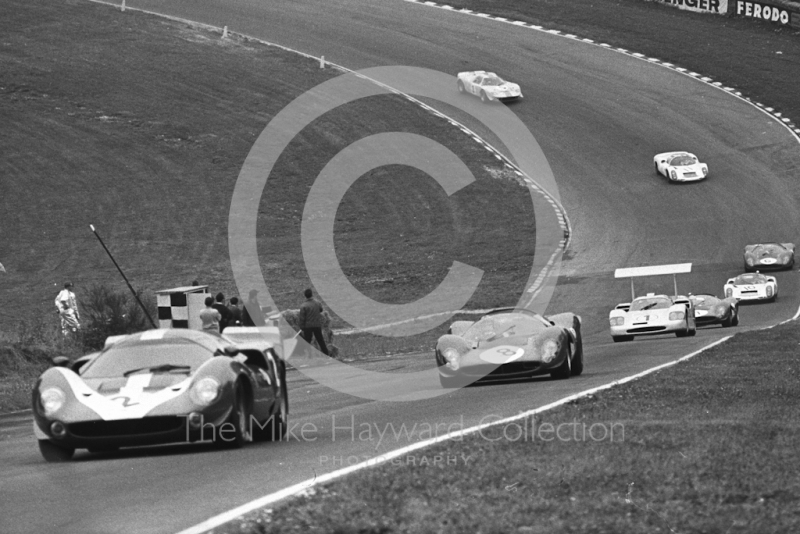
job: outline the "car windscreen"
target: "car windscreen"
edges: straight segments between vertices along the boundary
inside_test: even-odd
[[[482,85],[487,86],[499,86],[504,84],[505,83],[502,79],[495,77],[491,77],[493,78],[488,78],[483,81]]]
[[[670,161],[670,165],[675,166],[685,166],[692,165],[696,163],[695,159],[689,156],[682,155],[684,156],[679,156],[675,157]]]
[[[695,305],[700,306],[712,306],[718,303],[719,299],[716,297],[708,295],[696,295],[689,298]]]
[[[652,298],[643,298],[634,300],[631,305],[630,311],[639,311],[661,309],[667,309],[672,306],[672,300],[662,297],[654,297]]]
[[[783,248],[776,245],[768,244],[766,245],[759,245],[753,249],[753,253],[757,255],[768,254],[776,254]]]
[[[213,357],[211,352],[200,345],[181,339],[162,339],[149,342],[124,343],[119,346],[112,347],[103,352],[92,362],[85,367],[81,374],[84,378],[117,377],[123,376],[128,372],[138,369],[147,369],[152,367],[167,366],[186,367],[188,372],[193,372],[201,365]]]
[[[743,285],[762,284],[767,282],[766,277],[762,275],[758,274],[743,274],[736,277],[733,284],[739,285]]]
[[[505,313],[486,316],[475,323],[464,333],[463,337],[468,341],[489,341],[503,337],[535,335],[547,329],[549,325],[541,317],[520,313]]]

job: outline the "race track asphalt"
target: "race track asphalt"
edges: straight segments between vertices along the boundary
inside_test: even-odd
[[[675,359],[731,333],[767,326],[792,317],[800,304],[797,271],[777,273],[781,296],[776,304],[742,306],[739,328],[704,327],[695,338],[655,337],[614,345],[607,332],[607,310],[630,297],[627,280],[613,280],[614,268],[647,264],[693,262],[695,271],[678,279],[682,291],[720,293],[725,279],[741,271],[743,245],[762,240],[797,241],[799,191],[790,177],[800,165],[800,145],[787,130],[754,107],[694,79],[612,51],[536,31],[395,0],[274,0],[269,2],[201,0],[131,0],[128,5],[208,23],[299,49],[355,69],[375,66],[413,65],[450,73],[489,67],[521,84],[526,99],[510,107],[535,135],[555,174],[563,204],[572,222],[573,236],[549,312],[572,311],[584,317],[586,367],[583,376],[565,381],[542,379],[461,389],[430,400],[400,403],[366,401],[326,389],[295,371],[289,377],[293,433],[288,441],[222,452],[203,445],[148,448],[103,455],[79,452],[71,464],[44,464],[33,439],[29,413],[0,416],[0,533],[172,533],[258,497],[347,464],[415,441],[419,435],[366,439],[359,431],[431,425],[441,428],[515,414]],[[710,179],[696,184],[670,185],[653,173],[652,155],[669,150],[693,150],[710,166]],[[430,368],[432,381],[419,387],[438,387],[431,354],[387,358],[367,364],[373,370],[402,372]],[[654,285],[655,290],[670,288],[671,279]],[[306,423],[305,440],[298,430]]]

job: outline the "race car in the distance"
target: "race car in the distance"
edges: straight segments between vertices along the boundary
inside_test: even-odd
[[[519,85],[504,80],[492,72],[480,71],[471,71],[469,72],[460,72],[457,76],[457,88],[459,92],[471,94],[477,96],[485,103],[498,100],[503,102],[523,98]]]
[[[745,272],[751,272],[756,270],[773,269],[791,269],[794,265],[794,261],[795,245],[791,243],[764,243],[760,244],[746,245],[744,252],[744,266]]]
[[[64,357],[53,359],[57,365],[45,371],[38,380],[33,391],[34,430],[43,457],[48,461],[65,461],[71,459],[76,449],[85,448],[91,452],[112,451],[122,447],[182,442],[211,441],[221,446],[238,447],[252,440],[280,439],[285,434],[288,416],[288,400],[284,364],[275,354],[271,343],[257,340],[237,345],[224,336],[186,329],[158,329],[108,339],[104,350],[70,364]]]
[[[660,294],[649,293],[645,296],[641,296],[634,299],[629,303],[618,304],[609,314],[610,330],[614,342],[632,341],[636,335],[647,335],[673,333],[678,337],[692,336],[696,335],[696,324],[693,304],[690,299],[684,296],[671,296]]]
[[[479,379],[522,378],[549,373],[553,378],[562,379],[580,375],[583,369],[583,355],[580,317],[571,313],[563,313],[546,317],[524,309],[507,308],[488,313],[475,322],[457,321],[452,324],[448,334],[440,337],[437,343],[435,353],[441,385],[446,388],[464,386]]]
[[[655,170],[658,175],[666,177],[671,183],[680,182],[698,181],[706,178],[708,174],[708,168],[707,164],[699,162],[697,157],[693,154],[686,152],[678,151],[680,152],[670,152],[658,154],[654,157],[654,162]]]
[[[733,298],[737,300],[760,300],[775,301],[778,296],[778,287],[776,278],[771,276],[764,275],[757,271],[754,273],[745,273],[730,279],[724,284],[724,293],[727,298]]]
[[[713,295],[707,294],[688,295],[693,305],[696,325],[701,326],[719,324],[725,327],[737,326],[739,324],[738,305],[736,299],[732,298],[719,298]]]

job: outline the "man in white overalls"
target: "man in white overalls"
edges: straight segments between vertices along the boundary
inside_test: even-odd
[[[76,333],[80,326],[80,318],[75,295],[71,290],[74,285],[70,282],[64,283],[64,289],[60,291],[55,300],[55,304],[61,319],[61,326],[63,335],[66,336],[72,333]]]

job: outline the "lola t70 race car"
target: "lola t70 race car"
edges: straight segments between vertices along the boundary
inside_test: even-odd
[[[739,324],[738,305],[736,299],[730,298],[725,298],[721,299],[713,295],[707,294],[689,295],[694,308],[694,315],[697,326],[719,324],[725,327],[737,326]]]
[[[471,72],[460,72],[457,76],[457,88],[459,92],[471,94],[477,96],[485,103],[497,100],[504,101],[519,99],[523,98],[519,85],[514,83],[507,82],[492,72],[480,71],[473,71]]]
[[[507,308],[490,312],[474,322],[456,321],[451,325],[449,334],[440,337],[437,343],[435,354],[441,385],[446,388],[464,386],[480,378],[490,379],[527,377],[549,373],[554,378],[563,379],[582,374],[583,367],[583,355],[580,317],[571,313],[566,313],[545,317],[524,309]]]
[[[43,457],[48,461],[65,461],[71,459],[76,448],[87,448],[90,452],[115,450],[120,447],[181,442],[212,441],[222,446],[239,447],[249,441],[261,439],[279,439],[284,435],[288,421],[288,401],[284,362],[277,358],[271,343],[255,341],[238,346],[225,336],[184,329],[159,329],[109,339],[101,352],[82,358],[70,365],[64,357],[40,376],[33,391],[34,430]]]
[[[654,158],[654,164],[656,173],[661,176],[667,177],[670,183],[679,182],[697,181],[705,179],[708,174],[708,166],[704,163],[700,163],[695,155],[687,152],[669,152],[655,155]]]
[[[778,295],[778,288],[776,278],[764,275],[758,272],[754,273],[746,273],[730,279],[724,284],[724,292],[726,297],[738,300],[764,300],[773,301],[777,299]]]
[[[794,259],[795,245],[791,243],[766,243],[762,244],[746,245],[744,252],[744,268],[745,272],[751,272],[756,270],[775,269],[791,269],[794,265]]]

